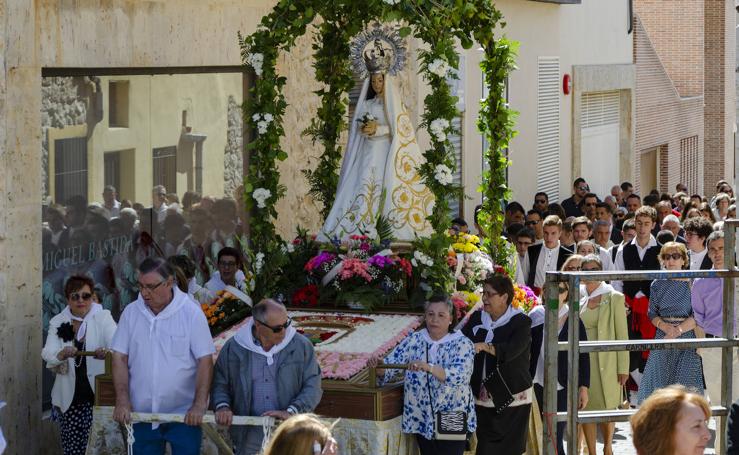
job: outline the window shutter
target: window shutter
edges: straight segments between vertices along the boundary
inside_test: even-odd
[[[560,113],[559,82],[560,78],[559,57],[538,57],[537,115],[537,190],[546,192],[552,202],[559,201],[559,154],[560,132]]]

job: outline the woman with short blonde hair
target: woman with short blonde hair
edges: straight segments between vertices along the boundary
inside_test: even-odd
[[[284,421],[277,429],[272,439],[265,449],[264,455],[336,455],[338,451],[336,443],[331,434],[330,427],[320,421],[315,414],[297,414]]]
[[[656,390],[648,399],[644,401],[640,408],[631,418],[633,443],[638,455],[662,455],[703,454],[711,436],[707,426],[707,421],[711,415],[711,410],[706,400],[700,395],[690,392],[683,386],[678,385]]]

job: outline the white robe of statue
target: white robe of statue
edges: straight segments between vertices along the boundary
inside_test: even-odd
[[[384,96],[366,99],[370,82],[369,78],[365,80],[351,125],[347,150],[343,161],[335,200],[319,237],[324,240],[336,237],[340,238],[366,231],[369,226],[374,226],[380,214],[386,216],[392,227],[395,238],[399,240],[413,240],[415,236],[429,236],[433,231],[427,219],[433,208],[434,196],[423,183],[417,168],[425,162],[416,141],[414,128],[407,111],[400,101],[394,78],[386,75],[384,79]],[[362,132],[362,123],[357,121],[368,112],[377,119],[377,129],[374,135],[368,136]]]

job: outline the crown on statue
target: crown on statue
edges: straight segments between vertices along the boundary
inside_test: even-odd
[[[381,40],[375,39],[373,47],[365,49],[364,54],[364,59],[367,70],[370,74],[384,73],[388,72],[392,63],[392,56],[389,49],[385,49]]]
[[[362,32],[353,39],[351,47],[351,60],[357,74],[363,79],[377,73],[396,75],[402,70],[406,59],[406,49],[404,41],[400,36],[397,27],[376,23],[368,29]]]

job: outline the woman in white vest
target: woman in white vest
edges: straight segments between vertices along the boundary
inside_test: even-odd
[[[94,281],[86,276],[72,276],[67,280],[64,290],[68,305],[57,315],[51,319],[45,345],[42,352],[42,358],[46,361],[47,367],[57,374],[52,391],[53,414],[59,420],[62,446],[64,455],[85,454],[92,418],[92,407],[94,403],[95,383],[95,376],[104,373],[104,357],[116,329],[116,325],[109,311],[103,309],[101,305],[93,301]],[[95,358],[76,355],[82,351],[95,351]]]

